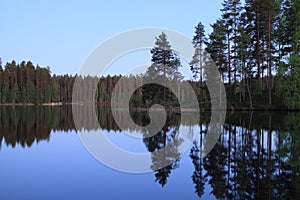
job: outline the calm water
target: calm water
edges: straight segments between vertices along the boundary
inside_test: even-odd
[[[210,113],[202,113],[199,122],[180,122],[180,115],[173,114],[168,116],[168,121],[163,131],[152,138],[134,141],[129,144],[130,140],[126,133],[137,131],[129,127],[124,131],[120,131],[108,109],[99,108],[98,114],[103,133],[118,145],[125,149],[138,152],[155,151],[174,139],[180,130],[190,131],[198,137],[185,154],[174,163],[160,170],[143,174],[129,174],[111,169],[102,164],[87,152],[80,140],[73,121],[71,107],[36,107],[0,107],[0,199],[147,199],[297,199],[300,195],[300,114],[296,113],[281,114],[277,113],[228,113],[222,133],[216,145],[207,157],[200,159],[199,152],[209,126]],[[132,113],[132,118],[140,125],[146,124],[150,121],[146,113]],[[93,124],[88,124],[84,129],[93,129]],[[89,121],[88,114],[84,119]]]

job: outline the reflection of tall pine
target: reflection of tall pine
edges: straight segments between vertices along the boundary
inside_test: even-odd
[[[179,132],[179,125],[178,125],[180,118],[175,115],[171,115],[167,117],[165,126],[158,133],[151,137],[147,137],[147,134],[152,131],[148,130],[145,133],[143,141],[148,151],[152,153],[151,157],[152,161],[151,169],[155,170],[155,181],[159,183],[163,187],[165,186],[172,171],[179,167],[180,155],[179,149],[180,141],[177,141]],[[165,163],[170,163],[170,164],[165,167],[161,168],[159,167],[165,165]],[[167,148],[163,150],[162,148]],[[165,146],[168,145],[168,148]],[[172,163],[169,162],[173,161]]]
[[[204,193],[205,185],[207,178],[203,169],[204,169],[203,165],[203,161],[201,157],[201,151],[200,146],[202,141],[200,141],[200,145],[198,142],[194,141],[193,145],[190,152],[190,157],[192,160],[195,169],[192,176],[192,180],[195,185],[195,192],[198,196],[200,199]],[[202,124],[201,125],[202,127]]]
[[[211,194],[215,196],[217,200],[218,199],[226,199],[228,193],[226,193],[227,189],[228,189],[226,175],[227,172],[226,167],[227,150],[224,145],[219,142],[214,146],[214,147],[210,153],[205,157],[204,168],[206,172],[206,176],[210,177],[210,178],[209,182],[212,189]],[[228,198],[231,199],[233,198]]]
[[[171,49],[171,46],[167,40],[166,34],[163,31],[156,39],[155,45],[153,49],[151,49],[152,59],[151,58],[152,64],[147,70],[145,78],[158,80],[158,81],[166,84],[168,80],[178,80],[182,79],[182,76],[178,69],[180,66],[180,60],[176,53]],[[167,91],[166,87],[161,87],[158,85],[146,85],[143,90],[144,98],[149,101],[152,102],[156,100],[160,100],[163,99],[163,103],[166,104],[167,98],[170,94]]]

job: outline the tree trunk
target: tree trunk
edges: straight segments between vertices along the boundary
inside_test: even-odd
[[[201,41],[200,48],[200,60],[199,58],[200,62],[199,64],[200,72],[200,103],[202,103],[203,99],[203,90],[202,86],[203,88],[203,84],[202,69],[203,71],[202,66],[202,43]]]
[[[230,124],[229,129],[228,144],[228,160],[227,167],[228,167],[227,171],[228,169],[227,174],[227,193],[229,194],[230,181],[230,177],[231,163],[231,131],[232,129]]]
[[[261,132],[262,131],[257,132],[257,164],[256,173],[257,191],[257,196],[258,194],[257,198],[259,198],[260,190],[260,158],[261,146],[260,142]]]
[[[237,78],[237,67],[236,69],[237,61],[237,43],[236,39],[237,35],[237,20],[236,16],[237,12],[236,2],[234,0],[234,14],[235,12],[234,19],[234,94],[236,94],[236,90]]]
[[[228,48],[227,46],[228,50],[228,59],[227,57],[228,61],[228,75],[229,83],[228,81],[229,85],[229,94],[231,94],[231,57],[230,53],[231,55],[230,42],[230,34],[228,29],[228,25],[226,25],[227,29],[226,27],[227,31],[227,39],[228,45],[227,43]]]
[[[268,84],[269,100],[269,104],[271,107],[272,103],[272,83],[271,81],[272,77],[271,60],[271,8],[269,8],[268,23]]]
[[[251,92],[250,87],[250,82],[249,84],[250,81],[248,77],[247,80],[247,87],[249,98],[250,106],[250,110],[253,110],[253,105]]]
[[[165,107],[166,105],[166,65],[164,60],[164,92],[163,96],[164,102],[163,101]]]
[[[257,77],[258,87],[257,87],[260,94],[261,95],[262,95],[261,84],[261,76],[260,78],[261,72],[261,68],[260,51],[260,23],[259,10],[259,6],[256,6],[256,32],[257,36],[256,40],[257,38],[256,44],[257,50],[256,48],[257,56]]]

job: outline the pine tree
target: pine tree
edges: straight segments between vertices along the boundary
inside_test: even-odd
[[[4,83],[2,86],[2,91],[1,89],[2,93],[2,100],[1,98],[2,103],[8,103],[9,95],[9,87],[8,83]]]
[[[263,23],[263,19],[261,9],[261,5],[262,1],[245,0],[245,15],[247,20],[246,23],[247,29],[247,33],[250,37],[251,49],[249,49],[251,53],[252,60],[251,61],[251,66],[257,70],[252,69],[257,73],[255,73],[257,78],[257,91],[261,96],[262,94],[262,78],[261,80],[262,74],[262,57],[264,53],[262,45],[265,42],[262,42],[262,32],[264,31],[265,27]]]
[[[19,87],[17,83],[15,83],[13,87],[10,92],[11,93],[10,96],[10,101],[11,103],[15,103],[19,101]]]
[[[212,59],[215,63],[218,68],[218,69],[222,76],[223,82],[225,81],[225,74],[227,70],[226,50],[227,45],[226,44],[226,28],[223,20],[220,19],[210,26],[214,29],[213,30],[211,34],[209,34],[209,40],[207,43],[206,51],[207,51]]]
[[[227,44],[227,64],[229,89],[229,93],[231,93],[231,88],[232,74],[231,74],[233,71],[233,81],[235,85],[237,82],[237,50],[236,46],[237,42],[236,42],[238,30],[238,20],[240,15],[241,9],[242,11],[240,0],[224,0],[223,4],[222,2],[223,8],[220,10],[223,12],[222,17],[225,23],[226,30]],[[233,58],[233,62],[231,61]]]
[[[150,51],[152,55],[152,64],[147,70],[145,77],[147,79],[155,79],[162,82],[166,85],[168,80],[179,80],[183,78],[181,74],[178,70],[181,65],[180,60],[177,54],[171,48],[171,46],[167,40],[167,35],[163,32],[157,39],[156,37],[155,47]],[[168,94],[166,87],[163,87],[163,92],[161,92],[161,87],[157,85],[155,86],[153,85],[149,86],[146,85],[143,90],[144,97],[149,100],[153,102],[153,100],[157,100],[161,99],[161,93],[163,93],[163,102],[165,106],[167,102],[167,95],[171,96],[169,91]]]
[[[239,36],[237,39],[238,45],[237,43],[237,48],[238,52],[237,57],[239,61],[237,68],[238,73],[240,74],[241,80],[239,84],[240,104],[244,99],[245,101],[245,73],[247,54],[246,47],[247,43],[244,43],[249,40],[243,28],[239,28]]]
[[[278,30],[274,29],[274,24],[278,24],[277,21],[279,18],[280,8],[282,1],[280,0],[262,0],[261,3],[261,7],[260,12],[261,10],[262,32],[261,30],[262,38],[262,43],[267,45],[261,47],[264,53],[265,51],[264,61],[262,61],[262,66],[266,66],[267,72],[267,79],[266,83],[268,91],[268,95],[269,103],[270,107],[272,104],[272,95],[273,83],[272,79],[273,75],[272,73],[274,64],[274,55],[272,55],[276,52],[274,50],[276,49],[274,45],[276,41],[274,35],[274,33]],[[264,73],[262,71],[262,78]]]
[[[252,97],[250,87],[251,89],[250,82],[251,78],[252,80],[252,73],[253,75],[252,68],[253,68],[251,60],[252,60],[251,51],[252,46],[251,45],[251,39],[247,33],[247,29],[245,29],[246,21],[246,17],[244,12],[242,15],[243,19],[238,30],[239,32],[237,39],[237,50],[238,52],[237,57],[239,61],[239,65],[238,65],[237,69],[240,74],[241,79],[239,89],[240,99],[240,103],[245,100],[245,95],[247,89],[249,99],[250,106],[251,110],[253,108],[252,101]]]
[[[285,31],[289,30],[290,32],[286,33],[287,38],[284,42],[284,53],[287,57],[286,64],[282,65],[280,70],[279,68],[280,76],[280,92],[283,97],[284,102],[286,106],[290,109],[300,109],[300,93],[299,95],[300,87],[300,42],[299,44],[300,38],[300,0],[287,0],[284,2],[283,13],[284,17],[287,21],[286,22],[289,26],[285,26]],[[293,18],[287,18],[291,16]]]
[[[1,91],[3,83],[3,74],[2,61],[0,57],[0,101],[1,103],[2,95],[2,91]]]
[[[190,68],[194,75],[194,78],[198,78],[198,74],[199,76],[199,81],[200,97],[200,101],[202,104],[203,98],[203,74],[204,62],[203,55],[204,45],[207,41],[206,37],[205,36],[205,32],[204,27],[200,21],[197,26],[195,28],[195,34],[193,38],[192,43],[195,49],[195,53],[194,54],[191,62],[190,63]]]

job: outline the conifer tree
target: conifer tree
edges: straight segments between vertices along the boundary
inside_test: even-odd
[[[195,53],[194,54],[191,62],[190,63],[190,68],[194,75],[194,78],[198,78],[199,75],[199,81],[200,97],[200,101],[202,104],[203,98],[203,74],[204,62],[203,58],[204,54],[203,49],[204,51],[204,45],[207,41],[206,37],[205,36],[205,32],[204,27],[200,21],[197,26],[195,28],[195,34],[193,38],[192,43],[195,49]]]
[[[167,83],[167,80],[178,80],[182,79],[182,75],[178,70],[181,65],[180,60],[177,54],[172,50],[166,35],[163,31],[156,39],[155,45],[153,49],[151,49],[152,59],[151,58],[152,64],[148,69],[145,76],[146,78],[155,79],[162,82]],[[163,93],[163,103],[166,104],[167,100],[167,91],[166,87],[163,87],[163,91],[161,91],[161,87],[152,85],[146,85],[143,90],[144,98],[151,100],[157,99],[157,100],[161,99],[161,93]]]

